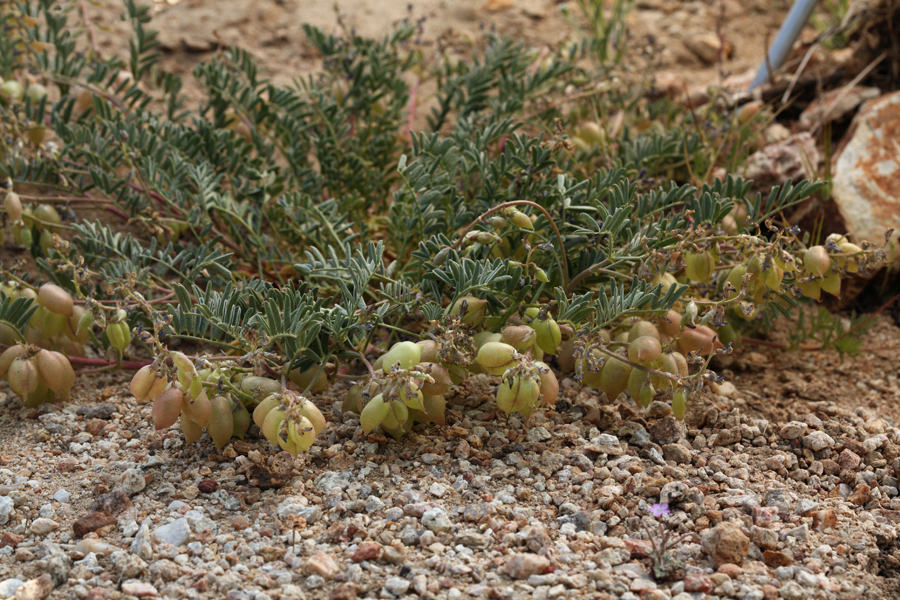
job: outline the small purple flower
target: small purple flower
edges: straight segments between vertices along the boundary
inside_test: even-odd
[[[658,518],[659,517],[670,514],[668,503],[663,503],[659,504],[653,504],[648,510],[652,515]]]

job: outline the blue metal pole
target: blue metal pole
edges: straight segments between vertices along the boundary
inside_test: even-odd
[[[769,66],[774,70],[780,68],[784,63],[794,43],[814,10],[817,0],[796,0],[788,14],[768,52],[768,61],[764,60],[748,90],[749,91],[768,81],[770,77]]]

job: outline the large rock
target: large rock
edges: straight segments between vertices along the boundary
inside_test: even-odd
[[[744,558],[748,555],[750,547],[750,540],[741,530],[738,526],[730,522],[723,522],[705,533],[702,537],[701,545],[714,561],[718,565],[729,563],[741,564]]]
[[[768,145],[750,156],[741,173],[744,178],[754,181],[754,190],[762,191],[765,198],[772,187],[782,185],[790,178],[795,185],[801,180],[815,179],[821,160],[821,155],[816,146],[814,138],[806,131],[780,142]]]
[[[879,245],[883,242],[885,231],[890,228],[900,232],[900,123],[900,92],[893,92],[865,103],[853,121],[842,148],[833,162],[833,181],[832,196],[854,242],[867,240]]]

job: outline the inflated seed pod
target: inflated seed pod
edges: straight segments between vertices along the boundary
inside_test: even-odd
[[[152,415],[155,429],[159,430],[169,427],[177,422],[181,413],[183,401],[183,394],[178,388],[170,387],[162,392],[155,398],[152,410]]]
[[[22,214],[22,204],[19,195],[14,192],[8,192],[4,199],[4,206],[10,222],[14,222],[19,220]]]
[[[649,336],[640,336],[631,341],[628,347],[628,357],[632,362],[641,363],[647,363],[652,362],[658,359],[662,352],[662,347],[658,338]]]
[[[723,346],[712,329],[706,326],[692,328],[685,328],[679,337],[677,344],[680,351],[686,355],[691,352],[698,351],[703,355],[707,355],[715,349],[723,348]]]
[[[632,342],[640,337],[651,337],[659,341],[659,332],[655,324],[645,320],[639,320],[634,323],[629,330],[627,340],[628,342]]]
[[[133,377],[130,384],[130,390],[133,396],[140,402],[152,400],[160,393],[164,390],[168,382],[166,376],[157,377],[157,371],[150,365],[146,365],[138,370]]]
[[[282,423],[285,419],[286,415],[283,407],[279,406],[269,411],[264,420],[261,429],[264,436],[273,444],[278,445],[278,436]]]
[[[232,435],[237,438],[243,440],[253,420],[251,415],[247,408],[239,400],[235,409],[233,412],[233,428]]]
[[[195,443],[202,437],[203,429],[200,425],[190,419],[182,413],[180,417],[180,425],[185,438],[185,443],[189,445]]]
[[[476,326],[481,323],[484,317],[488,301],[470,296],[462,296],[456,300],[449,313],[452,316],[457,317],[461,315],[464,302],[466,309],[465,316],[461,319],[465,323]]]
[[[840,298],[841,294],[841,281],[840,277],[837,273],[831,272],[821,279],[820,284],[822,290],[836,297]]]
[[[840,268],[846,267],[847,272],[852,273],[856,273],[859,271],[858,264],[858,259],[855,257],[842,257],[838,259],[838,264]],[[846,241],[842,241],[837,244],[842,253],[850,255],[862,252],[862,248],[855,244]]]
[[[424,408],[422,403],[423,393],[418,387],[415,381],[409,381],[406,385],[402,386],[397,390],[397,394],[402,402],[406,405],[408,409],[412,409],[423,410]]]
[[[506,326],[501,333],[501,341],[513,347],[518,351],[523,352],[530,348],[535,343],[536,337],[536,333],[534,329],[527,325]]]
[[[540,384],[539,389],[543,406],[554,406],[558,397],[559,387],[558,379],[549,366],[542,362],[535,362],[535,366],[539,367]]]
[[[679,374],[678,369],[678,365],[673,353],[665,353],[660,356],[658,360],[654,363],[653,368],[657,370],[675,375]],[[663,390],[667,389],[673,385],[673,381],[663,376],[651,374],[651,382],[655,388]]]
[[[185,397],[183,401],[182,410],[185,415],[191,420],[198,424],[202,428],[207,428],[210,419],[212,407],[205,390],[195,398]]]
[[[831,266],[831,259],[826,248],[820,245],[816,245],[809,248],[806,252],[803,259],[804,267],[807,271],[813,275],[820,277],[824,276]]]
[[[472,339],[474,348],[477,350],[487,342],[502,342],[502,334],[493,332],[488,330],[484,330],[475,334]]]
[[[32,394],[38,389],[40,378],[34,359],[26,355],[22,355],[14,359],[10,365],[7,375],[7,379],[10,389],[18,396],[23,399]]]
[[[5,378],[7,377],[10,366],[15,359],[27,353],[27,349],[23,346],[19,345],[13,345],[6,349],[0,356],[0,378]]]
[[[76,376],[69,360],[65,355],[55,351],[43,349],[36,354],[34,359],[40,378],[55,395],[68,395],[75,383]]]
[[[108,323],[106,329],[106,333],[111,345],[116,348],[121,352],[124,352],[129,346],[131,342],[131,332],[126,322],[119,322],[117,323]]]
[[[409,369],[419,363],[423,347],[408,341],[395,343],[388,352],[383,357],[382,368],[385,374],[390,373],[393,367],[399,363],[400,369]]]
[[[45,310],[42,317],[41,324],[41,328],[45,335],[49,337],[53,337],[62,333],[66,325],[68,317],[64,315]]]
[[[19,335],[12,327],[4,323],[0,323],[0,343],[10,347],[14,346],[19,341]]]
[[[642,387],[650,385],[650,374],[644,371],[635,368],[630,372],[627,384],[627,389],[632,398],[638,403],[641,404],[641,391]]]
[[[231,403],[223,396],[215,396],[210,402],[211,411],[207,426],[207,430],[217,449],[223,448],[232,437],[234,430],[234,418]]]
[[[421,363],[427,362],[429,363],[433,363],[437,361],[438,354],[441,348],[441,344],[434,340],[423,340],[415,343],[423,347],[423,349],[419,359]]]
[[[684,390],[678,389],[673,395],[672,405],[674,416],[679,420],[683,420],[686,410],[687,394]]]
[[[514,357],[516,353],[515,348],[507,344],[500,342],[487,342],[480,348],[476,357],[476,362],[489,373],[497,375],[501,375],[509,368],[515,364]]]
[[[561,340],[561,331],[557,322],[551,318],[542,319],[535,319],[531,324],[536,334],[535,345],[548,354],[556,354]]]
[[[280,406],[281,402],[280,396],[272,394],[262,400],[255,408],[253,414],[253,421],[261,430],[264,421],[269,412],[276,407]]]
[[[323,414],[313,402],[306,400],[301,404],[300,411],[301,415],[309,421],[315,431],[314,435],[317,435],[323,431],[326,425],[326,421]]]
[[[715,266],[715,258],[711,252],[701,252],[699,253],[689,252],[684,253],[685,270],[685,274],[691,281],[700,282],[707,282],[714,272]]]
[[[747,267],[743,264],[734,266],[727,276],[726,281],[734,287],[734,290],[728,294],[729,301],[739,295],[743,285],[743,277],[747,272]]]
[[[369,400],[360,413],[360,424],[365,434],[370,432],[383,423],[391,409],[390,405],[385,401],[382,394],[379,394]]]
[[[320,370],[319,365],[315,365],[303,371],[296,369],[291,370],[288,375],[288,379],[294,383],[301,391],[319,392],[328,390],[329,385],[327,376],[323,369]]]
[[[802,283],[799,285],[802,295],[815,300],[819,300],[821,295],[821,280],[815,280]]]
[[[437,363],[429,363],[423,362],[418,365],[417,369],[427,374],[435,381],[431,382],[423,382],[421,390],[423,394],[429,395],[441,395],[448,391],[452,383],[450,377],[450,375],[446,367]]]
[[[451,381],[455,386],[466,380],[469,374],[466,368],[458,365],[446,365],[447,370],[450,376]]]
[[[409,408],[401,400],[391,400],[388,404],[390,409],[384,419],[383,426],[390,429],[399,429],[409,420]]]
[[[282,390],[281,383],[271,378],[255,376],[244,377],[241,383],[241,390],[246,393],[258,398],[264,398],[272,394],[279,394]]]
[[[306,417],[302,417],[298,420],[286,420],[278,437],[278,445],[284,450],[295,456],[310,449],[313,444],[317,433],[312,423]]]
[[[354,384],[345,395],[342,402],[341,413],[345,413],[350,412],[358,414],[362,411],[363,405],[363,388],[357,384]]]
[[[675,337],[681,330],[681,325],[682,317],[680,313],[674,310],[669,310],[664,317],[660,317],[657,321],[658,330],[671,337]]]
[[[600,388],[606,395],[610,401],[614,401],[623,392],[627,389],[629,377],[633,369],[632,366],[620,360],[610,357],[604,365],[600,378]]]
[[[39,288],[37,299],[39,304],[49,311],[62,315],[71,316],[74,311],[74,302],[72,296],[62,288],[52,283],[46,283]]]
[[[557,357],[557,363],[561,371],[568,374],[574,372],[576,365],[576,360],[574,355],[575,349],[575,338],[571,338],[562,342],[559,347]]]
[[[40,204],[33,210],[33,217],[39,230],[44,230],[47,228],[53,228],[59,226],[62,222],[61,217],[56,209],[52,206],[48,204]]]
[[[445,413],[446,401],[444,395],[425,395],[423,401],[425,422],[429,422],[443,426],[445,423]]]
[[[540,385],[529,377],[515,377],[502,380],[497,390],[497,405],[507,416],[513,412],[519,412],[528,418],[532,413],[540,393]]]
[[[672,352],[671,354],[675,361],[677,368],[676,374],[682,377],[685,377],[689,375],[689,369],[688,364],[686,358],[682,353],[678,352]]]

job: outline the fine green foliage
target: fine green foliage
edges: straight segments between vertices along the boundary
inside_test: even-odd
[[[879,265],[881,249],[831,236],[826,246],[806,248],[797,230],[780,221],[783,211],[819,192],[820,184],[797,181],[751,197],[751,182],[709,174],[741,163],[764,120],[723,117],[712,106],[688,112],[642,101],[648,82],[624,69],[627,1],[605,17],[598,2],[579,3],[590,25],[583,40],[545,56],[512,41],[486,36],[469,62],[428,59],[414,43],[415,26],[404,22],[380,40],[334,36],[306,26],[307,41],[322,55],[322,71],[283,87],[264,80],[248,52],[230,46],[193,70],[205,96],[197,110],[187,110],[181,80],[162,69],[147,9],[127,0],[124,13],[135,31],[126,60],[87,53],[68,18],[73,5],[63,0],[0,2],[11,35],[1,41],[0,77],[15,82],[0,95],[0,177],[6,184],[5,214],[14,242],[31,255],[38,270],[11,269],[0,310],[4,343],[57,349],[80,361],[87,343],[108,357],[99,364],[140,369],[131,384],[136,398],[154,402],[153,421],[159,429],[179,422],[189,444],[207,432],[218,447],[247,432],[252,420],[273,443],[294,454],[307,450],[325,419],[303,394],[323,390],[347,371],[360,382],[343,401],[367,432],[377,427],[398,438],[418,421],[442,423],[449,388],[475,372],[501,376],[496,400],[503,411],[525,414],[554,403],[559,386],[551,364],[614,399],[626,391],[640,405],[666,400],[681,417],[687,400],[717,375],[708,367],[715,353],[729,352],[743,329],[792,313],[799,298],[839,293],[842,276]],[[426,131],[411,130],[411,111],[425,105]],[[196,343],[194,355],[170,350],[175,341]],[[36,294],[40,281],[55,283],[52,293]],[[419,98],[427,83],[437,90],[432,97]],[[25,72],[36,72],[42,83],[25,81]],[[620,115],[613,128],[602,115]]]

